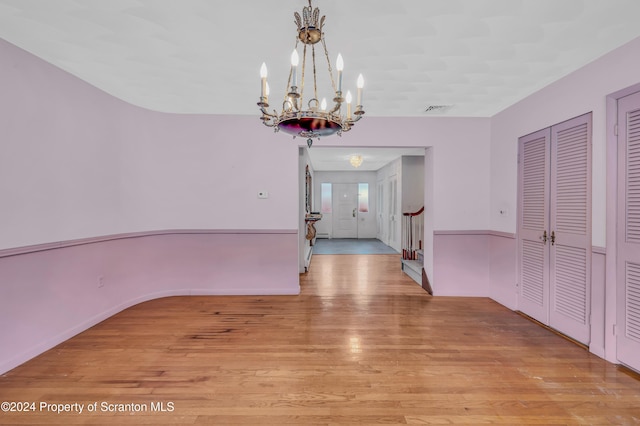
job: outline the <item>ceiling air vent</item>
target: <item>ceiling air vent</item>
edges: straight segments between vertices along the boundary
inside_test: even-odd
[[[443,114],[449,111],[453,106],[454,105],[429,105],[425,108],[424,113],[429,114]]]

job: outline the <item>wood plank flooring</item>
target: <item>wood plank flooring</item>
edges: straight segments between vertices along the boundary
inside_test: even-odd
[[[172,297],[144,303],[124,311],[0,377],[0,401],[36,403],[33,412],[0,412],[0,424],[109,424],[324,425],[383,424],[626,425],[640,424],[640,381],[637,375],[592,355],[576,345],[486,298],[431,297],[399,270],[399,255],[348,256],[314,255],[309,273],[301,277],[301,296],[237,297]],[[77,413],[78,406],[65,407],[77,412],[56,413],[44,404],[83,404],[83,413]]]

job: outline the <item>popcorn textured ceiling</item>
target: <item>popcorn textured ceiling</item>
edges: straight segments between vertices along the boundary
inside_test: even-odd
[[[556,80],[640,35],[640,0],[366,0],[316,0],[312,3],[326,18],[324,33],[332,62],[340,51],[345,59],[344,85],[354,88],[357,74],[363,72],[366,82],[363,103],[368,116],[423,116],[430,105],[454,105],[434,110],[438,115],[489,117]],[[217,1],[199,0],[0,0],[0,37],[28,51],[127,102],[153,110],[178,113],[259,115],[256,104],[260,92],[259,69],[262,62],[269,64],[271,94],[284,93],[290,54],[295,44],[296,28],[292,14],[307,5],[307,0]]]

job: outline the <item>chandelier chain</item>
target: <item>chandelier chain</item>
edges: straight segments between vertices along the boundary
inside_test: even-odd
[[[328,50],[325,42],[324,37],[322,37],[321,42],[323,46],[325,55],[328,65],[328,67],[329,75],[332,86],[334,92],[338,92],[337,91],[333,75],[333,70],[331,64],[331,59],[330,61]]]
[[[303,51],[302,69],[301,76],[302,77],[300,85],[300,108],[302,108],[304,104],[303,102],[304,94],[304,85],[306,68],[307,48],[307,44],[304,44]],[[296,44],[297,46],[297,41]]]
[[[326,59],[327,60],[329,76],[333,90],[336,95],[334,99],[335,103],[334,108],[330,110],[330,114],[334,114],[340,110],[341,104],[342,94],[338,92],[334,78],[333,74],[333,70],[331,64],[331,62],[324,38],[322,36],[321,42],[323,46]]]
[[[318,101],[317,84],[316,61],[315,50],[315,45],[312,45],[311,49],[312,51],[313,74],[314,86],[314,98]]]

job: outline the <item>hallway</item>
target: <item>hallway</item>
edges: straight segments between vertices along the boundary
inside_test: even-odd
[[[57,413],[37,408],[30,412],[0,412],[0,424],[145,424],[298,425],[401,424],[634,424],[640,423],[640,381],[638,376],[609,363],[486,298],[431,297],[398,269],[399,255],[314,255],[310,272],[302,276],[300,296],[259,296],[169,297],[131,307],[0,377],[0,401],[26,401],[84,405],[84,412]],[[97,402],[97,410],[92,413],[86,407]]]

